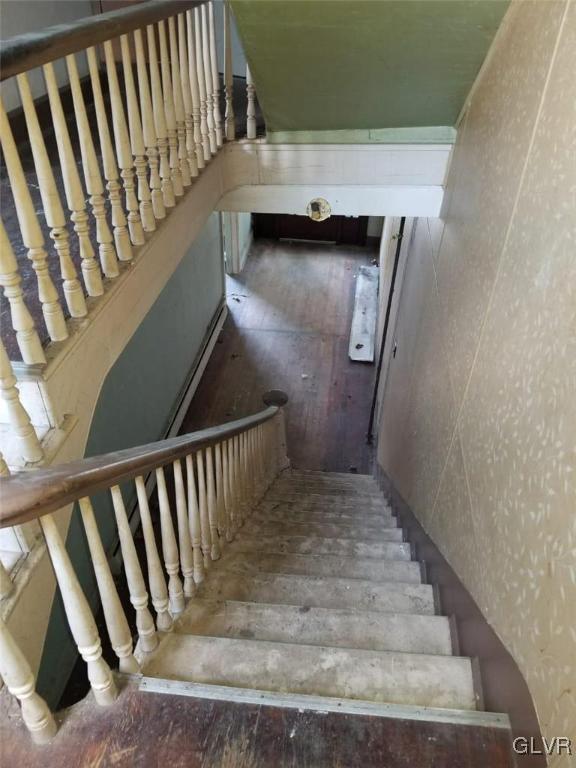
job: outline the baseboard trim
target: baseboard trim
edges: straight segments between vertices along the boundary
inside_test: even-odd
[[[510,723],[507,715],[473,710],[458,710],[401,705],[300,694],[280,693],[248,689],[144,677],[140,681],[139,690],[149,692],[248,704],[253,704],[303,710],[383,717],[394,719],[412,720],[473,726],[509,729]]]
[[[460,655],[475,659],[478,687],[482,691],[483,705],[490,711],[508,713],[513,737],[535,738],[536,743],[541,743],[541,733],[535,708],[527,684],[514,659],[485,618],[473,598],[422,526],[410,508],[381,467],[376,465],[376,480],[399,520],[399,524],[408,532],[410,541],[415,545],[417,559],[426,561],[429,581],[437,585],[443,613],[451,617],[451,623],[457,632],[457,639]],[[546,761],[543,755],[516,755],[517,768],[545,768]]]
[[[177,435],[198,386],[208,363],[228,315],[228,309],[224,299],[204,339],[197,363],[193,368],[193,373],[184,388],[167,432],[165,438]]]

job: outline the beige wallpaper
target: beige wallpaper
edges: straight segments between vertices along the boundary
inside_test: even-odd
[[[544,735],[570,735],[576,745],[576,0],[517,0],[511,7],[461,127],[450,172],[443,220],[419,220],[414,229],[395,332],[398,348],[387,378],[379,443],[379,461],[469,589],[477,603],[517,661],[533,694]],[[569,764],[565,758],[551,762],[559,768]]]

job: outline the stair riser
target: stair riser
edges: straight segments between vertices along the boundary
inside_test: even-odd
[[[333,482],[325,483],[301,481],[290,481],[292,482],[279,481],[273,486],[277,489],[311,493],[357,493],[364,495],[371,495],[383,498],[381,493],[375,484],[358,484],[339,482]]]
[[[260,571],[268,573],[296,574],[314,576],[327,576],[356,579],[365,579],[377,582],[385,582],[422,583],[421,563],[404,561],[361,560],[356,558],[347,558],[340,556],[332,556],[264,554],[253,553],[251,557],[225,554],[218,566],[225,569],[243,573],[254,573]]]
[[[392,582],[383,584],[359,580],[276,574],[252,574],[247,576],[220,571],[200,587],[197,595],[204,599],[241,601],[246,602],[278,603],[295,605],[366,610],[389,613],[405,613],[433,615],[435,611],[433,591],[429,585],[401,584]]]
[[[348,526],[341,524],[332,524],[326,523],[322,524],[289,522],[263,522],[251,519],[242,527],[243,535],[286,536],[318,536],[328,538],[336,538],[388,542],[403,542],[403,530],[397,527],[391,528],[382,527]]]
[[[173,634],[163,646],[164,654],[156,656],[147,669],[146,674],[171,679],[181,679],[202,683],[296,693],[435,707],[475,709],[470,660],[453,657],[429,656],[413,654],[387,653],[297,645],[280,645],[250,641],[208,637],[204,638]]]
[[[312,608],[304,612],[301,607],[247,603],[208,603],[194,600],[185,618],[179,621],[177,631],[188,634],[250,639],[265,641],[353,648],[368,650],[447,655],[451,655],[452,649],[449,622],[446,617],[431,616],[391,615]]]
[[[376,481],[373,475],[367,474],[330,472],[326,472],[315,470],[292,469],[289,471],[280,475],[280,479],[287,477],[292,477],[296,479],[302,478],[307,479],[319,479],[323,481],[339,480],[348,481],[352,480],[356,482],[370,482],[375,483]]]
[[[321,524],[325,523],[348,526],[363,525],[370,527],[393,528],[398,527],[398,519],[385,513],[375,514],[368,514],[327,511],[323,512],[294,510],[282,508],[258,508],[250,515],[249,520],[274,521],[300,523],[309,523]]]
[[[304,509],[298,504],[285,504],[272,502],[261,502],[250,516],[271,520],[298,520],[313,522],[317,520],[323,522],[335,521],[353,525],[357,523],[368,525],[377,525],[386,524],[394,529],[398,524],[398,519],[388,510],[365,511],[351,507],[320,507]]]
[[[291,485],[282,486],[275,485],[268,493],[266,498],[275,497],[282,497],[287,496],[291,498],[313,497],[343,499],[353,499],[371,501],[379,503],[385,503],[381,494],[374,492],[359,491],[358,489],[339,489],[305,488],[299,489]]]
[[[244,535],[241,528],[235,540],[229,547],[230,551],[239,552],[269,552],[323,555],[321,554],[343,555],[348,557],[371,558],[380,558],[384,560],[411,560],[411,552],[409,543],[389,543],[360,541],[351,539],[292,536],[277,536],[269,537]]]
[[[266,503],[287,505],[290,504],[294,508],[305,510],[324,509],[345,510],[356,511],[360,512],[365,511],[372,513],[383,512],[391,513],[391,509],[384,501],[362,497],[350,497],[319,495],[294,495],[286,494],[278,495],[271,493],[267,493],[262,503]]]

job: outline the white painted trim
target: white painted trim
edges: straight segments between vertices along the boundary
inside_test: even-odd
[[[284,185],[255,184],[240,186],[224,194],[217,205],[217,210],[260,213],[282,213],[306,215],[306,207],[309,201],[319,196],[329,201],[333,215],[365,216],[416,216],[439,217],[444,191],[443,186],[392,186],[306,185],[302,184]]]
[[[243,270],[251,247],[253,242],[253,231],[251,226],[249,235],[241,248],[240,241],[240,233],[239,212],[226,211],[222,211],[222,230],[226,254],[226,273],[230,275],[238,274]],[[229,238],[226,237],[226,233],[229,233]]]
[[[139,690],[148,692],[177,695],[205,699],[271,706],[294,709],[324,712],[332,712],[410,720],[507,729],[511,727],[508,715],[474,710],[459,710],[391,704],[368,701],[266,691],[152,678],[144,676],[140,681]]]

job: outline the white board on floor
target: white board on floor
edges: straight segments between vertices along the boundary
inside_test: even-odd
[[[375,266],[361,266],[356,281],[355,302],[350,335],[349,352],[350,359],[354,361],[373,362],[374,358],[378,295],[378,278],[379,268]]]

